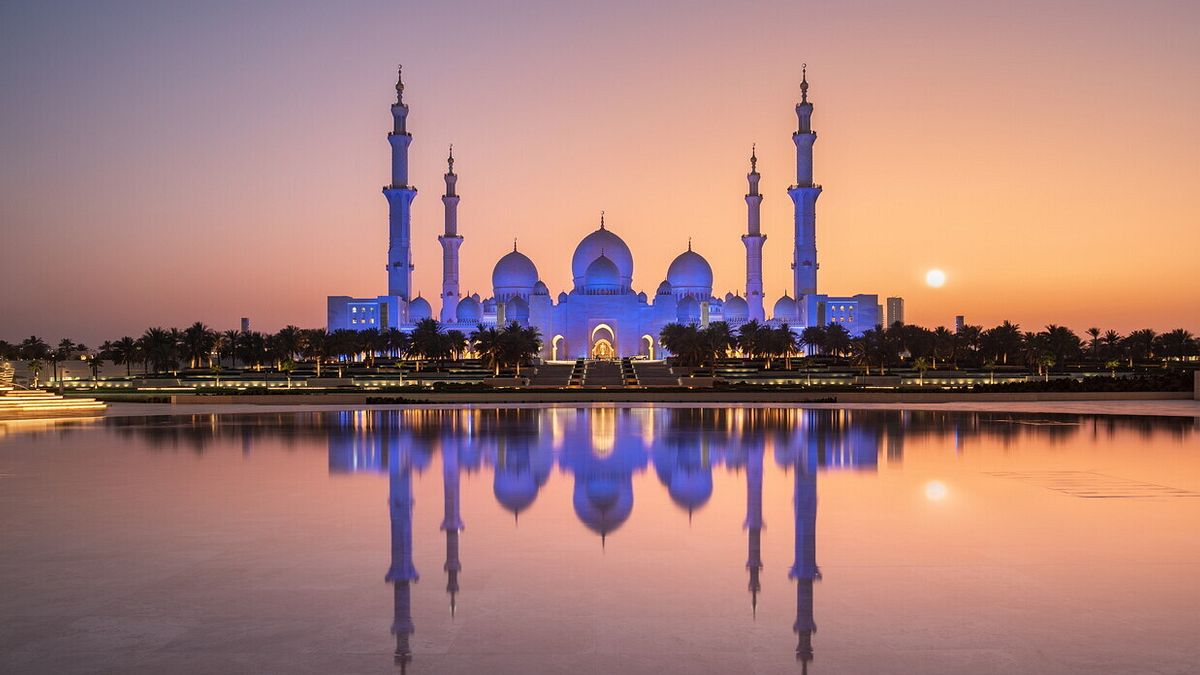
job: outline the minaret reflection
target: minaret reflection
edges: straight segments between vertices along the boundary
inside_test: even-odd
[[[747,568],[749,572],[749,590],[751,594],[752,613],[756,614],[758,593],[761,588],[759,576],[763,566],[761,554],[761,532],[765,526],[762,507],[763,463],[764,447],[747,447],[746,485],[747,497],[746,517],[743,525],[748,531],[748,553]]]
[[[458,575],[461,570],[461,563],[459,557],[459,534],[465,528],[460,513],[460,478],[459,449],[452,438],[442,445],[444,511],[441,528],[446,534],[446,559],[443,570],[447,573],[447,592],[449,596],[450,614],[454,616],[456,608],[456,598],[459,587]]]
[[[816,540],[815,531],[817,502],[816,485],[820,436],[819,430],[821,411],[810,411],[805,414],[811,426],[803,437],[803,446],[777,454],[777,460],[793,473],[794,487],[795,548],[794,561],[788,573],[789,579],[797,581],[797,594],[796,617],[792,628],[797,634],[796,658],[803,664],[803,672],[807,673],[807,664],[813,660],[812,636],[816,631],[813,603],[813,585],[821,576],[816,560],[815,550]]]
[[[394,612],[392,631],[396,638],[395,661],[403,669],[412,659],[409,643],[410,637],[414,632],[411,609],[411,585],[420,578],[413,562],[413,532],[412,525],[413,513],[412,458],[407,444],[401,444],[396,436],[396,424],[380,424],[379,433],[387,453],[389,476],[389,506],[391,530],[391,563],[384,580],[394,585]]]

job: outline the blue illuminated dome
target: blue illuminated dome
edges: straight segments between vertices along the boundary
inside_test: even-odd
[[[529,294],[540,278],[535,265],[528,257],[515,249],[502,257],[495,265],[492,276],[493,287],[496,295]]]
[[[430,303],[425,299],[419,295],[409,303],[409,321],[414,323],[432,317],[432,309]]]
[[[774,319],[785,321],[795,321],[797,313],[797,305],[794,299],[790,298],[786,293],[775,303],[772,314]]]
[[[482,313],[479,301],[474,296],[466,296],[460,300],[456,308],[456,319],[458,323],[474,324],[480,322]]]
[[[591,263],[603,255],[607,257],[613,262],[617,269],[620,283],[625,287],[632,286],[633,258],[629,248],[619,236],[604,228],[603,223],[601,227],[586,236],[577,246],[572,258],[572,270],[575,286],[580,287],[584,286],[588,268]]]
[[[667,279],[677,296],[686,295],[695,295],[707,299],[711,294],[713,279],[713,273],[710,265],[701,255],[691,250],[689,245],[689,249],[675,258],[670,265],[667,274]]]
[[[505,314],[505,322],[517,321],[519,323],[524,324],[528,322],[529,318],[529,304],[518,296],[514,296],[505,302],[504,306]]]
[[[688,324],[694,324],[699,323],[701,317],[700,304],[693,296],[687,296],[677,305],[677,319],[679,323]]]
[[[745,299],[739,296],[733,296],[724,303],[723,312],[723,317],[726,322],[743,322],[748,319],[749,309],[748,304]]]
[[[614,294],[622,290],[623,286],[620,271],[614,261],[603,253],[589,264],[584,275],[584,288],[586,292],[604,294]]]

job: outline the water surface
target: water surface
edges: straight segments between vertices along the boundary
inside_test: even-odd
[[[443,409],[123,418],[6,430],[0,450],[0,670],[16,672],[831,673],[1194,672],[1200,657],[1200,427],[1194,418],[740,408]]]

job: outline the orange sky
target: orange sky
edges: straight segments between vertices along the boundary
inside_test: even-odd
[[[635,286],[651,294],[689,237],[714,266],[717,294],[744,286],[745,174],[750,143],[758,142],[763,194],[764,273],[771,301],[790,285],[791,205],[784,188],[794,179],[794,112],[801,62],[808,62],[817,141],[819,284],[822,292],[903,295],[911,323],[952,324],[955,313],[987,325],[1009,318],[1030,329],[1053,321],[1077,328],[1200,328],[1200,196],[1200,67],[1200,5],[1180,2],[1131,7],[1115,3],[952,3],[817,5],[798,3],[610,3],[592,8],[533,2],[517,8],[462,2],[426,9],[357,5],[350,11],[263,5],[239,8],[136,6],[56,12],[52,3],[0,10],[0,81],[6,92],[0,112],[0,215],[5,263],[0,269],[0,340],[35,334],[93,341],[201,320],[223,330],[248,315],[256,329],[322,325],[327,294],[376,295],[386,290],[387,208],[379,189],[389,178],[387,134],[395,64],[404,61],[413,145],[415,286],[428,297],[439,291],[442,175],[447,144],[456,144],[464,289],[489,294],[491,267],[516,236],[555,294],[570,284],[570,250],[606,210],[608,224],[635,252]],[[931,266],[947,270],[948,284],[935,292],[921,281]]]

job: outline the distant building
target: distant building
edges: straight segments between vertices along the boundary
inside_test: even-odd
[[[958,332],[962,330],[965,325],[965,315],[956,315],[955,320],[955,331]]]
[[[250,319],[247,317],[242,317],[240,320],[240,328],[241,332],[246,333],[250,333]]]
[[[817,136],[811,125],[813,108],[807,97],[809,86],[803,73],[796,113],[798,129],[791,136],[796,149],[796,180],[787,190],[793,204],[792,294],[777,299],[769,316],[764,305],[762,250],[767,238],[761,231],[759,181],[756,152],[752,149],[747,195],[747,229],[741,240],[746,250],[745,287],[714,295],[712,267],[690,244],[671,263],[653,294],[632,288],[634,255],[619,235],[607,228],[602,212],[598,228],[580,240],[570,261],[574,287],[552,295],[532,260],[514,246],[493,265],[491,297],[460,292],[459,249],[464,239],[458,230],[457,211],[459,199],[452,147],[445,174],[444,231],[438,238],[442,248],[442,283],[437,319],[464,331],[514,322],[539,329],[543,337],[542,357],[553,360],[636,356],[661,357],[660,330],[670,322],[704,326],[721,320],[735,328],[751,320],[778,326],[786,324],[797,333],[805,327],[837,323],[855,336],[883,322],[878,295],[831,296],[818,293],[815,206],[823,188],[813,180],[813,147]],[[436,318],[431,303],[412,291],[412,202],[418,194],[409,179],[408,150],[413,138],[407,127],[408,105],[403,101],[404,85],[398,77],[395,102],[391,107],[394,127],[388,137],[392,149],[391,180],[383,190],[389,206],[388,294],[374,297],[327,296],[327,329],[412,329],[421,319]]]
[[[886,321],[888,326],[898,323],[905,323],[904,312],[904,299],[901,297],[888,297],[886,300]]]

